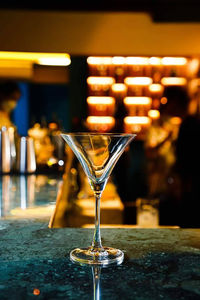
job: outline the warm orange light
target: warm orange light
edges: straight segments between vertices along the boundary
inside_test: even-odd
[[[149,91],[152,92],[162,92],[163,90],[163,86],[160,84],[151,84],[149,87]]]
[[[112,77],[94,77],[92,76],[87,78],[87,83],[91,85],[111,85],[115,83],[115,79]]]
[[[49,124],[49,128],[52,130],[59,128],[58,127],[57,123],[52,122],[50,123]]]
[[[187,59],[183,57],[165,57],[163,58],[162,59],[162,64],[165,65],[177,66],[184,65],[187,63]]]
[[[112,57],[88,57],[87,59],[87,63],[90,65],[108,65],[112,64]]]
[[[50,160],[47,161],[47,165],[50,167],[56,164],[58,163],[56,162],[58,162],[56,158],[52,157],[48,159]]]
[[[195,99],[191,99],[191,101],[189,103],[188,111],[190,115],[193,115],[197,113],[198,109],[198,100],[194,98]]]
[[[127,90],[127,86],[125,84],[117,83],[115,84],[113,84],[111,88],[113,92],[125,92]]]
[[[150,58],[149,59],[149,64],[152,65],[161,65],[162,61],[161,62],[161,58],[157,57],[152,57]]]
[[[109,97],[97,96],[91,96],[87,98],[87,103],[90,104],[94,105],[98,104],[109,105],[114,104],[115,100],[113,97]]]
[[[90,124],[109,124],[111,125],[115,123],[115,119],[113,117],[107,116],[89,116],[87,119],[87,123]]]
[[[187,70],[187,72],[190,77],[194,77],[197,73],[199,69],[199,65],[200,65],[199,59],[195,58],[191,59],[188,63]]]
[[[89,116],[86,121],[87,125],[87,126],[91,131],[104,132],[108,132],[114,127],[115,123],[115,119],[113,117],[107,116]]]
[[[121,65],[125,64],[126,60],[125,57],[117,56],[116,56],[112,58],[112,63],[115,65]]]
[[[130,125],[134,124],[145,125],[145,124],[147,125],[151,123],[151,121],[149,117],[139,116],[128,116],[124,118],[124,120],[125,124],[129,124]]]
[[[182,121],[183,120],[179,117],[172,117],[170,120],[170,122],[174,125],[180,125]]]
[[[23,52],[5,51],[0,51],[0,60],[11,61],[15,62],[16,61],[27,61],[38,64],[53,65],[66,66],[70,64],[71,63],[70,56],[66,53],[50,53],[30,52]]]
[[[162,97],[160,101],[161,103],[161,104],[165,105],[168,101],[169,100],[165,97]]]
[[[70,64],[70,61],[68,59],[64,58],[49,58],[43,57],[45,58],[41,57],[43,58],[38,59],[38,64],[42,65],[51,66],[66,66]]]
[[[46,206],[32,207],[26,209],[22,209],[18,207],[11,210],[10,213],[11,215],[16,217],[19,218],[42,218],[47,217],[49,218],[52,214],[55,209],[55,205],[47,205],[49,206],[44,205]]]
[[[151,110],[148,112],[148,116],[152,119],[159,119],[160,117],[160,112],[157,110]]]
[[[126,60],[126,64],[129,65],[148,65],[149,63],[149,59],[146,57],[127,57]]]
[[[124,100],[124,104],[127,105],[150,105],[152,100],[151,99],[150,97],[125,97]]]
[[[38,295],[40,295],[40,290],[35,288],[33,291],[33,294],[37,296]]]
[[[152,78],[148,77],[126,77],[124,81],[126,83],[124,84],[131,85],[136,85],[147,86],[151,84],[152,84]]]
[[[186,78],[182,77],[163,77],[161,80],[161,84],[163,84],[165,86],[183,86],[187,84],[187,82]]]

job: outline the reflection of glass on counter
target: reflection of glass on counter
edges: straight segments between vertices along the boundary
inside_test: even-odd
[[[62,178],[58,177],[51,177],[40,175],[30,175],[14,176],[4,175],[0,177],[0,216],[4,218],[40,218],[49,219],[54,209],[57,195]]]
[[[92,267],[93,283],[93,299],[96,300],[100,300],[101,296],[100,280],[101,268],[100,266],[94,266]]]
[[[10,188],[10,176],[8,175],[4,175],[0,181],[0,217],[3,217],[5,213],[6,214],[8,213],[10,205],[10,192],[9,194]]]

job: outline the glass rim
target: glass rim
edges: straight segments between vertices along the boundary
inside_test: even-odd
[[[65,135],[78,136],[91,135],[95,135],[99,136],[101,135],[110,136],[114,136],[118,137],[123,136],[128,136],[133,137],[137,136],[137,134],[129,133],[108,133],[92,132],[61,132],[60,136],[61,135]]]

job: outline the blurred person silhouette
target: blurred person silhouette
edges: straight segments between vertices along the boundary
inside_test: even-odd
[[[166,99],[166,103],[160,106],[160,118],[158,122],[153,124],[149,129],[148,135],[145,147],[146,147],[148,180],[148,194],[150,198],[158,198],[160,201],[160,225],[178,225],[180,221],[179,218],[179,213],[180,197],[181,191],[179,173],[178,175],[176,160],[176,145],[178,137],[180,125],[186,116],[189,99],[186,89],[182,87],[174,86],[166,87],[163,95]]]
[[[124,218],[123,222],[126,224],[136,224],[136,209],[135,202],[138,197],[143,197],[146,193],[145,163],[144,146],[144,141],[136,139],[126,148],[113,170],[113,178],[116,185],[117,191],[124,206]],[[123,101],[118,101],[116,110],[114,115],[116,122],[115,127],[113,131],[115,133],[124,133],[124,119],[128,114],[128,113],[124,104]]]
[[[129,158],[129,153],[126,149],[115,166],[113,170],[113,176],[114,182],[116,185],[117,191],[123,203],[127,202],[128,200],[128,168],[130,157]],[[118,100],[116,108],[114,115],[115,121],[115,126],[112,131],[114,133],[123,133],[124,131],[124,125],[123,127],[124,118],[127,114],[127,112],[122,100]]]
[[[200,147],[199,139],[200,135],[200,93],[198,93],[196,98],[191,101],[195,100],[196,104],[195,110],[184,119],[180,127],[179,135],[178,135],[176,152],[177,158],[177,170],[180,177],[181,192],[180,199],[180,226],[190,228],[200,228],[200,219],[199,215],[200,211]]]
[[[2,81],[1,79],[0,84],[0,128],[4,126],[7,127],[11,127],[11,126],[15,127],[11,119],[11,114],[15,108],[19,99],[21,95],[21,91],[20,91],[19,87],[16,82],[10,80],[6,80]]]

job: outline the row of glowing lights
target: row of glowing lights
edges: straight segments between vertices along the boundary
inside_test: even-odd
[[[152,85],[153,80],[149,77],[127,77],[124,79],[124,83],[129,86],[134,85],[132,86],[137,86],[139,85],[144,86],[148,86]],[[105,85],[110,86],[115,84],[115,78],[111,77],[110,77],[91,76],[87,78],[87,83],[90,85]],[[182,85],[182,86],[187,84],[187,82],[186,78],[182,77],[163,77],[161,80],[161,84],[165,86],[174,85]],[[117,85],[116,87],[116,91],[122,91],[126,89],[123,84],[123,87],[121,83],[117,90]],[[156,86],[153,87],[156,88]]]
[[[165,58],[153,57],[150,58],[146,57],[127,57],[116,56],[112,57],[87,57],[87,61],[89,65],[125,65],[123,64],[130,65],[164,65],[181,66],[187,64],[187,59],[183,57],[163,57]],[[0,59],[9,60],[26,60],[34,62],[39,64],[50,65],[55,65],[66,66],[71,63],[70,56],[66,53],[50,53],[28,52],[22,52],[4,51],[0,51]]]
[[[88,57],[86,62],[90,65],[161,65],[182,66],[187,64],[187,59],[184,57],[162,57],[164,58],[156,57],[149,57],[151,58],[145,57],[129,57],[116,56],[112,57]]]
[[[87,99],[87,103],[90,105],[99,105],[97,104],[104,105],[111,105],[115,103],[115,99],[114,97],[106,96],[105,97],[99,96],[89,96]],[[149,97],[141,96],[143,97],[138,97],[134,96],[136,97],[125,97],[124,100],[124,104],[129,105],[151,105],[152,99]]]
[[[124,123],[128,125],[147,125],[151,124],[151,120],[154,119],[159,119],[160,115],[160,112],[157,110],[151,110],[148,112],[148,116],[128,116],[124,118]],[[115,120],[113,117],[107,116],[89,116],[87,119],[87,123],[93,125],[109,125],[113,126],[115,124]],[[180,117],[176,117],[176,116],[170,119],[171,124],[176,125],[180,125],[181,121],[182,121]]]
[[[70,55],[66,53],[54,53],[34,52],[22,52],[4,51],[0,51],[0,60],[8,61],[9,64],[11,59],[12,62],[19,61],[27,61],[33,63],[42,65],[61,66],[66,66],[70,65],[71,62]]]
[[[149,124],[151,123],[151,119],[158,119],[160,116],[160,114],[158,110],[151,110],[148,112],[148,116],[128,116],[124,118],[124,122],[127,124],[141,124],[139,125],[145,124]],[[101,125],[103,124],[112,125],[116,122],[115,121],[114,117],[108,116],[90,116],[88,117],[87,118],[87,123],[90,124]]]
[[[90,65],[132,65],[166,65],[179,66],[187,64],[187,59],[183,57],[166,57],[162,58],[154,57],[149,58],[145,57],[119,57],[88,57],[87,62]],[[152,79],[148,77],[128,77],[124,79],[125,84],[118,84],[115,84],[115,79],[111,77],[94,77],[92,76],[87,78],[87,83],[91,85],[112,85],[112,91],[119,92],[126,91],[127,88],[126,85],[144,85],[149,86],[150,91],[155,92],[162,91],[163,87],[159,84],[152,84]],[[161,116],[158,110],[151,110],[147,113],[149,117],[142,116],[128,116],[124,118],[124,123],[132,125],[134,124],[147,125],[151,122],[150,118],[157,119]],[[151,97],[125,97],[124,102],[127,105],[151,105]],[[89,116],[86,121],[90,124],[114,124],[115,120],[113,117],[106,116]],[[179,77],[164,77],[160,80],[162,85],[185,85],[187,82],[185,78]],[[88,97],[87,101],[89,105],[90,104],[114,104],[114,97]]]
[[[127,85],[122,83],[114,83],[116,84],[112,84],[111,88],[113,92],[126,92],[127,90]],[[155,83],[150,85],[149,86],[149,91],[152,92],[162,92],[163,90],[163,86],[160,84]]]

